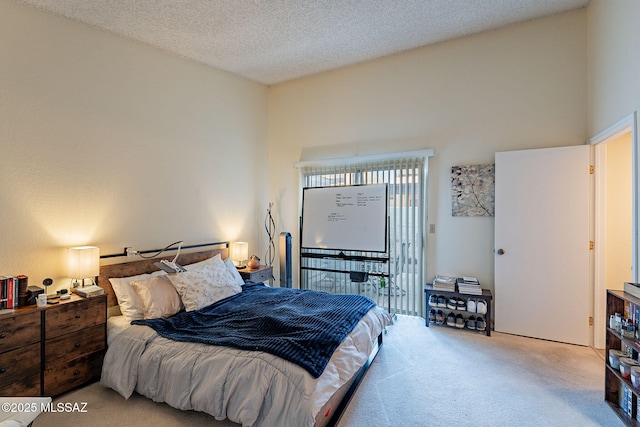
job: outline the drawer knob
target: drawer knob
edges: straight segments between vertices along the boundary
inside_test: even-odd
[[[76,343],[74,346],[75,348],[79,348],[81,344],[80,343]]]
[[[75,370],[73,373],[73,375],[77,375],[81,372],[79,370]]]
[[[82,316],[79,315],[76,315],[75,318],[78,319]]]
[[[0,374],[5,373],[6,372],[5,368],[0,368]]]
[[[2,339],[6,337],[6,334],[4,333],[0,333],[0,339]]]

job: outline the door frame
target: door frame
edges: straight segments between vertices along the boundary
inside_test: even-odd
[[[605,348],[606,300],[606,261],[604,244],[606,237],[606,230],[601,220],[604,216],[605,206],[603,195],[600,191],[606,176],[604,145],[598,146],[614,139],[625,133],[631,132],[632,158],[632,280],[638,283],[639,279],[638,265],[640,265],[640,255],[638,233],[640,226],[639,195],[640,183],[640,142],[638,138],[637,119],[637,111],[634,112],[588,140],[586,143],[594,147],[595,176],[593,216],[594,252],[593,273],[593,308],[594,318],[593,347],[598,349]]]

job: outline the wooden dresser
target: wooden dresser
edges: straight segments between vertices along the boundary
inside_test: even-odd
[[[41,337],[41,311],[34,309],[21,309],[12,314],[0,316],[0,396],[41,396],[41,352],[42,348]]]
[[[75,295],[68,300],[41,308],[33,306],[19,308],[15,314],[0,316],[0,396],[56,396],[83,384],[100,377],[103,356],[106,349],[106,295],[86,299]]]

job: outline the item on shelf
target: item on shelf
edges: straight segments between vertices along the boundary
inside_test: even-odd
[[[436,321],[436,313],[435,309],[431,309],[429,313],[429,321],[435,323]],[[618,363],[619,365],[619,360]]]
[[[471,315],[467,320],[467,328],[471,330],[475,330],[476,328],[476,320],[475,316]]]
[[[486,327],[486,323],[483,317],[482,316],[478,316],[476,319],[476,330],[480,331],[484,331]]]
[[[436,324],[442,325],[445,321],[444,314],[442,311],[443,310],[438,310],[436,316]]]
[[[457,328],[461,329],[465,327],[465,323],[466,323],[464,318],[461,314],[457,314],[456,316],[456,320],[455,324],[456,328]]]
[[[460,311],[466,311],[466,309],[467,305],[465,300],[461,298],[458,298],[457,301],[457,307],[456,309]]]
[[[487,302],[483,299],[478,299],[476,303],[476,312],[480,314],[486,314],[487,310]]]
[[[617,370],[619,370],[620,362],[620,358],[629,356],[626,353],[620,350],[610,349],[609,352],[609,363],[611,367]]]
[[[449,312],[447,316],[446,324],[449,326],[455,327],[456,323],[456,321],[455,316],[453,312]]]
[[[640,364],[637,360],[627,357],[624,357],[620,358],[620,372],[623,378],[630,379],[631,375],[631,368],[635,366],[639,366]]]
[[[622,333],[624,337],[630,338],[634,338],[635,336],[635,328],[633,324],[633,320],[625,318],[622,323]]]
[[[615,329],[615,321],[616,316],[613,314],[612,313],[609,317],[609,328],[614,329]]]
[[[622,316],[620,313],[616,312],[615,314],[614,323],[614,328],[616,332],[620,333],[621,331],[622,320]]]
[[[440,307],[446,307],[447,305],[447,298],[444,296],[438,296],[438,301],[437,306]]]
[[[431,294],[429,298],[429,303],[428,301],[429,306],[436,307],[438,306],[438,295],[432,294]]]
[[[457,309],[457,305],[458,303],[457,298],[453,297],[451,297],[450,299],[449,297],[447,304],[447,308],[453,310]]]
[[[476,303],[475,299],[469,298],[467,301],[467,311],[475,313],[476,311]]]
[[[479,283],[477,279],[472,277],[463,277],[457,279],[456,282],[459,293],[477,295],[482,295],[482,290]]]
[[[640,388],[640,366],[635,366],[631,368],[631,378],[632,384],[636,389]]]
[[[446,275],[436,275],[433,281],[432,285],[434,290],[451,291],[455,291],[456,279],[455,277]]]

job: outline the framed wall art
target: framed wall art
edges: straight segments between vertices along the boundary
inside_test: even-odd
[[[452,216],[495,216],[495,164],[452,166],[451,171],[452,199]]]

